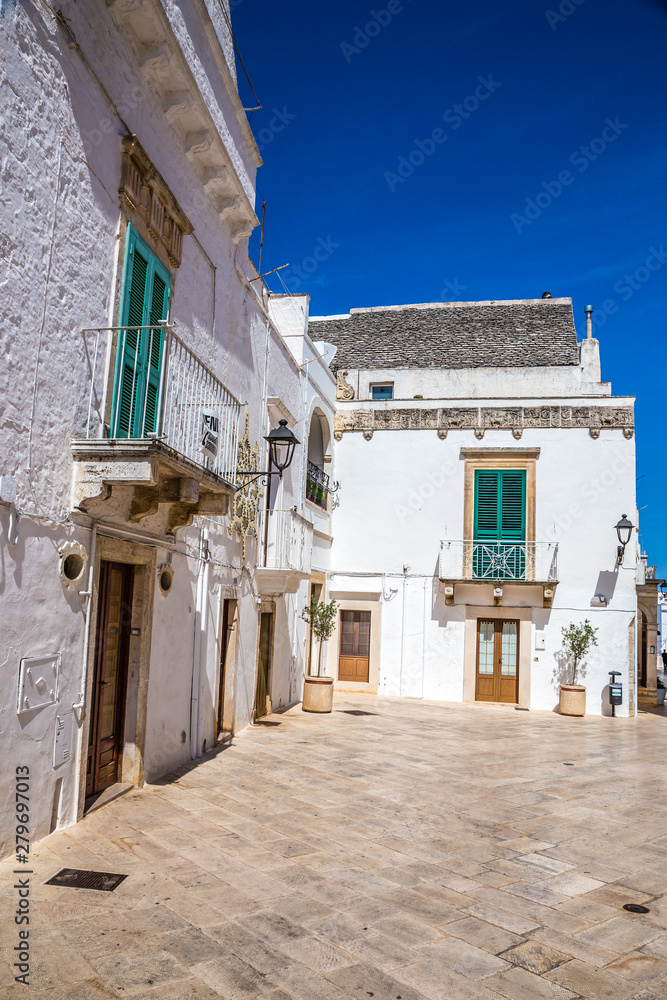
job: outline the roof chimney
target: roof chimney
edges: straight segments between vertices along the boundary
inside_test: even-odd
[[[586,321],[586,331],[587,339],[592,339],[592,317],[593,309],[592,305],[588,305],[585,307]]]

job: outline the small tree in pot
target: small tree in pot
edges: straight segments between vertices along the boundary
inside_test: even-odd
[[[329,603],[319,602],[314,598],[310,605],[305,606],[302,611],[301,616],[310,626],[312,633],[317,639],[319,643],[317,677],[321,676],[321,659],[323,643],[331,637],[336,627],[338,606],[337,602],[332,599]]]
[[[598,645],[597,638],[598,629],[591,626],[590,622],[587,618],[583,623],[579,624],[574,623],[562,628],[563,646],[571,665],[570,675],[571,679],[570,683],[561,684],[560,691],[559,710],[561,714],[581,716],[585,715],[586,693],[586,687],[577,684],[577,674],[585,657],[592,647]]]
[[[333,695],[333,677],[321,677],[322,644],[331,637],[335,629],[337,618],[338,604],[334,599],[327,604],[313,599],[310,605],[303,608],[301,616],[310,626],[312,633],[319,641],[317,676],[309,675],[305,677],[302,707],[306,712],[326,713],[332,711]]]

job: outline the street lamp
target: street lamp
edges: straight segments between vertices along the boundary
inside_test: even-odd
[[[265,439],[269,443],[271,464],[278,470],[279,477],[282,478],[283,471],[290,466],[293,457],[295,446],[299,443],[292,431],[287,426],[287,421],[284,419],[280,419],[278,428],[273,429]]]
[[[300,443],[293,433],[288,427],[286,419],[280,419],[278,427],[273,429],[264,439],[268,442],[270,454],[269,461],[269,471],[262,471],[250,470],[237,473],[241,475],[249,475],[255,477],[241,485],[236,487],[237,490],[242,489],[258,479],[264,477],[269,477],[276,474],[282,479],[283,472],[290,466],[296,445]],[[272,466],[278,471],[273,472]]]
[[[634,526],[624,513],[622,517],[615,526],[619,543],[617,550],[617,566],[621,566],[623,562],[625,547],[629,542]]]

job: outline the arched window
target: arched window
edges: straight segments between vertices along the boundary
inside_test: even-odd
[[[327,512],[329,508],[329,475],[325,472],[326,454],[325,448],[328,443],[325,439],[323,429],[326,425],[325,416],[316,410],[312,416],[308,440],[306,490],[306,498]]]

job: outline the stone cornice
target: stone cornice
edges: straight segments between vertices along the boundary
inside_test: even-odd
[[[117,26],[126,36],[135,53],[141,74],[161,105],[166,119],[179,138],[184,157],[191,163],[198,176],[203,190],[220,218],[228,221],[234,244],[250,235],[258,223],[253,206],[254,190],[235,140],[230,132],[205,73],[194,51],[186,53],[172,23],[159,0],[107,0],[107,6]],[[239,98],[234,87],[230,95],[232,103]],[[231,76],[227,76],[224,81],[228,90]]]
[[[539,405],[533,406],[495,407],[484,406],[423,408],[338,409],[335,416],[334,436],[340,441],[344,432],[361,431],[366,439],[370,439],[375,431],[388,430],[436,430],[439,438],[445,438],[450,430],[473,430],[477,439],[482,439],[487,430],[511,430],[515,439],[521,439],[524,429],[537,428],[565,428],[588,429],[591,437],[597,438],[603,428],[621,429],[626,438],[632,438],[634,430],[634,417],[632,408],[627,406]]]

